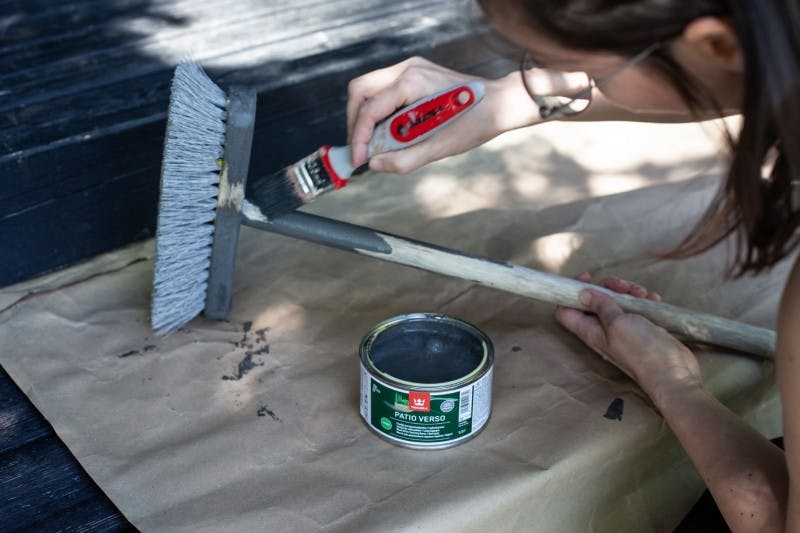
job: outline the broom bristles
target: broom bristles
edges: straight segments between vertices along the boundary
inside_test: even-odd
[[[153,290],[151,309],[151,324],[158,334],[166,334],[176,330],[203,311],[205,304],[217,201],[220,166],[218,162],[223,156],[226,121],[227,96],[195,62],[183,62],[177,66],[172,82],[161,175]]]

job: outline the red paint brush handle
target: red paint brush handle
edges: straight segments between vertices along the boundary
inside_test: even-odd
[[[368,148],[368,156],[370,157],[383,153],[410,147],[428,138],[475,106],[484,97],[485,89],[481,81],[473,80],[450,88],[415,102],[392,115],[377,125]]]
[[[436,134],[445,126],[463,115],[483,99],[485,92],[484,84],[476,79],[468,82],[453,86],[445,90],[419,100],[395,113],[376,126],[368,146],[368,158],[381,154],[413,146]],[[323,146],[316,155],[323,164],[327,176],[335,189],[343,188],[356,169],[351,166],[351,154],[349,146]]]

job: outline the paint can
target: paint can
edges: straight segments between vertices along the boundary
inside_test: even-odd
[[[360,413],[367,426],[380,437],[399,446],[417,449],[440,449],[450,447],[475,437],[485,426],[490,417],[493,361],[493,347],[489,338],[475,326],[459,319],[440,314],[417,313],[398,316],[384,321],[372,328],[363,338],[359,347],[361,376]]]

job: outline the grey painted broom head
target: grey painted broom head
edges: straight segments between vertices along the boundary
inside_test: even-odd
[[[177,66],[172,83],[161,175],[153,290],[151,310],[151,325],[160,335],[172,332],[202,312],[204,308],[208,281],[210,256],[212,247],[220,168],[218,162],[223,156],[226,125],[227,95],[203,71],[195,62],[183,62]]]

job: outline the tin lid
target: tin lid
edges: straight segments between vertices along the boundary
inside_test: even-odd
[[[361,360],[367,368],[387,381],[408,388],[426,389],[456,387],[476,380],[491,368],[493,357],[493,347],[487,336],[476,327],[462,320],[444,315],[428,313],[417,313],[394,317],[378,324],[362,340],[360,348]]]

